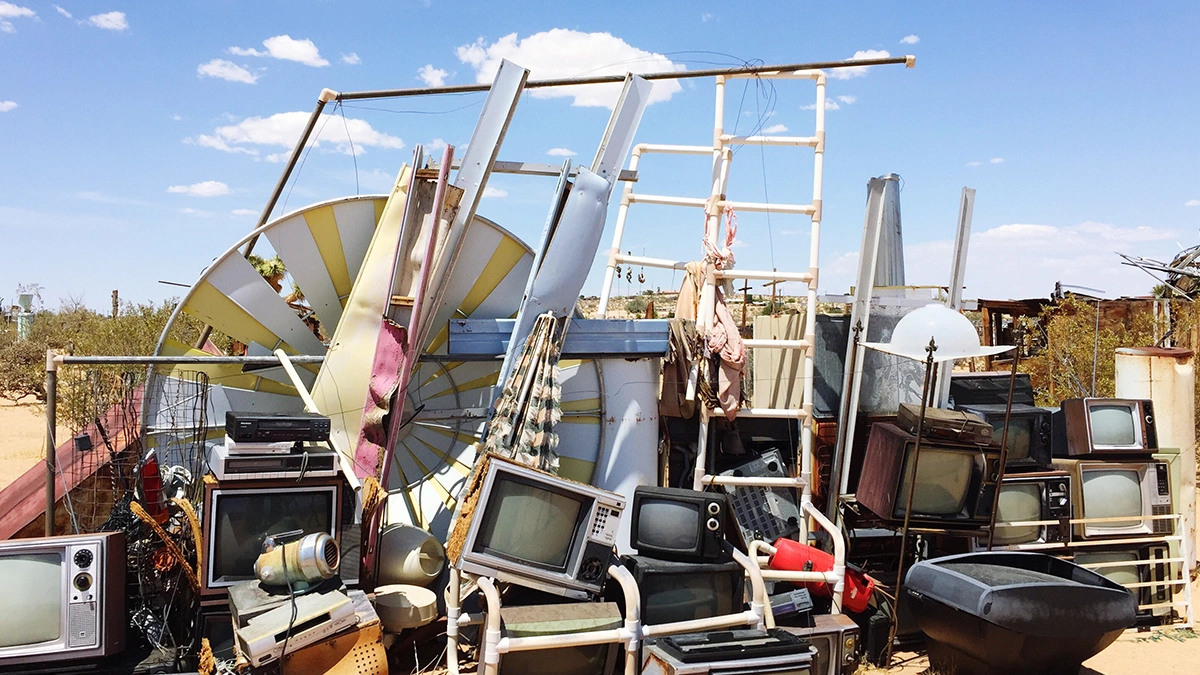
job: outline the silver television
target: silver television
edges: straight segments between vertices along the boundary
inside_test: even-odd
[[[611,561],[621,515],[625,507],[625,500],[616,494],[498,458],[492,456],[478,492],[475,509],[457,563],[461,571],[497,579],[568,597],[584,599],[600,593]]]

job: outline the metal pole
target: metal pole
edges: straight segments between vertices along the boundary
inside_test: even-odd
[[[907,55],[887,58],[776,65],[766,65],[686,71],[669,71],[654,73],[638,74],[641,78],[652,81],[657,80],[682,79],[720,76],[731,77],[767,73],[776,73],[869,66],[903,64],[910,68],[915,67],[915,56]],[[488,91],[491,84],[450,85],[449,86],[336,93],[335,97],[339,102],[379,98],[393,98],[425,95],[470,93]],[[625,81],[625,74],[539,80],[526,82],[525,89],[596,84],[621,83]]]
[[[1004,422],[1004,429],[1002,433],[1000,457],[989,525],[987,551],[992,551],[998,510],[999,499],[1006,467],[1008,451],[1007,443],[1017,369],[1020,353],[1021,333],[1019,332],[1015,335],[1017,344],[1012,362]]]
[[[237,364],[251,366],[280,367],[279,359],[274,356],[84,356],[56,355],[53,360],[58,364],[126,365],[219,364]],[[325,356],[300,355],[288,357],[293,364],[319,364],[324,362]]]
[[[1098,357],[1099,338],[1100,322],[1100,306],[1101,300],[1097,298],[1095,328],[1093,366],[1091,392],[1091,396],[1096,396],[1096,386]]]
[[[56,481],[56,448],[57,364],[55,350],[47,350],[46,357],[46,377],[45,381],[47,438],[46,443],[46,501],[44,534],[48,537],[54,535],[54,524]]]
[[[300,137],[289,158],[284,170],[277,183],[255,227],[256,230],[267,222],[285,186],[301,156],[302,151],[318,120],[327,102],[337,94],[330,89],[323,89]],[[258,238],[256,235],[247,243],[244,255],[248,258],[253,250]]]
[[[912,479],[908,486],[908,494],[901,534],[892,622],[890,629],[885,662],[890,665],[893,654],[893,647],[898,625],[899,609],[902,593],[905,547],[909,528],[913,498],[915,491],[921,445],[921,436],[927,408],[934,365],[934,354],[938,347],[932,337],[926,349],[927,353],[922,393],[922,399],[912,458]]]

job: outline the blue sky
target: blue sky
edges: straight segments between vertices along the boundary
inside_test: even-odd
[[[252,227],[281,171],[297,129],[323,87],[342,91],[475,82],[491,59],[506,55],[542,76],[669,64],[694,70],[757,60],[779,63],[842,59],[870,50],[918,56],[915,70],[889,65],[849,79],[830,79],[825,182],[821,291],[844,292],[852,281],[868,177],[894,171],[904,178],[902,201],[909,283],[946,284],[960,189],[978,189],[966,297],[1045,297],[1056,280],[1103,289],[1110,295],[1146,293],[1154,281],[1120,264],[1113,250],[1163,259],[1197,242],[1200,222],[1199,9],[1192,3],[1027,3],[685,3],[437,2],[0,2],[0,298],[11,298],[18,284],[38,283],[48,306],[70,296],[106,308],[112,288],[129,300],[164,299],[183,291],[157,281],[193,282],[205,266]],[[333,196],[384,191],[417,143],[466,144],[484,96],[475,94],[348,104],[327,124],[287,197],[286,211]],[[585,92],[583,99],[523,97],[501,159],[560,163],[564,148],[589,163],[610,111]],[[811,197],[811,153],[746,148],[734,159],[732,199],[807,202]],[[638,141],[701,144],[711,141],[712,80],[694,80],[647,108]],[[797,136],[812,133],[812,84],[786,82],[773,90],[731,87],[726,128],[781,125]],[[807,219],[742,215],[736,254],[742,267],[807,268]],[[635,207],[625,248],[650,256],[697,258],[702,222],[697,211]],[[551,180],[498,175],[479,211],[535,244],[554,184]],[[640,191],[706,197],[706,159],[645,162]],[[621,291],[674,286],[679,279],[647,271],[647,285],[627,284]],[[599,291],[598,264],[584,293]]]

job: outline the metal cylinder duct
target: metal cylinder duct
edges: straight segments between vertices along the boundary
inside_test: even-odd
[[[901,177],[893,172],[880,177],[884,182],[882,227],[879,234],[879,246],[874,281],[874,287],[905,286],[904,256],[899,196]]]
[[[259,556],[254,567],[256,577],[264,584],[278,586],[292,584],[313,585],[331,577],[337,572],[340,560],[340,553],[336,542],[328,533],[317,533],[305,536],[299,540],[280,545],[273,545],[269,542],[264,553]]]

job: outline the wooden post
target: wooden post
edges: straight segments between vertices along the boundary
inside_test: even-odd
[[[741,320],[741,327],[745,327],[746,323],[746,316],[748,300],[748,290],[750,287],[749,280],[745,280],[742,288],[737,290],[743,290],[743,302]]]
[[[994,342],[993,337],[993,328],[991,318],[991,310],[985,305],[980,307],[981,311],[983,346],[993,346]],[[991,371],[992,367],[992,355],[984,356],[984,371]]]
[[[771,291],[771,313],[773,317],[779,315],[778,308],[776,304],[777,292],[777,285],[784,282],[776,280],[763,284],[763,288],[770,287]],[[777,268],[773,268],[773,272],[777,271]]]
[[[117,318],[119,310],[118,290],[114,289],[112,292],[112,318]]]

